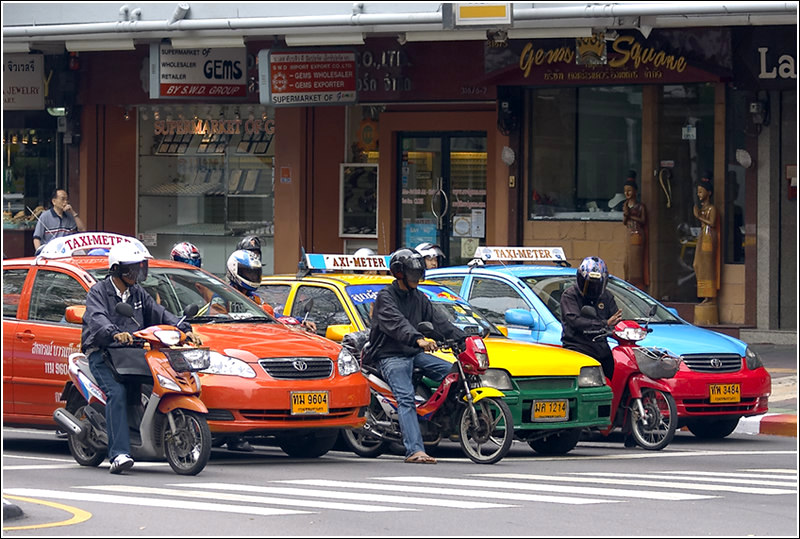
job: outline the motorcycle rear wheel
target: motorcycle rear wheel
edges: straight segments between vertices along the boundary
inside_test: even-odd
[[[165,419],[162,442],[167,460],[174,472],[180,475],[196,475],[203,470],[209,460],[211,451],[211,433],[204,415],[188,410],[177,409],[172,411],[176,429],[173,431]]]
[[[643,448],[649,450],[660,450],[667,446],[673,439],[678,420],[676,404],[671,394],[656,389],[646,388],[642,390],[642,405],[645,411],[645,417],[641,416],[635,402],[631,408],[631,424],[633,439]]]
[[[77,436],[70,434],[68,437],[68,448],[75,461],[82,466],[98,467],[104,461],[107,453],[107,448],[99,449],[87,442],[79,440]],[[82,406],[71,412],[75,417],[84,422],[84,427],[91,430],[85,434],[87,439],[92,436],[91,427],[85,419],[84,406]]]
[[[342,430],[342,437],[348,448],[358,455],[365,458],[375,458],[385,453],[389,449],[390,443],[383,440],[371,434],[369,430],[363,427],[358,428]],[[370,400],[370,404],[366,412],[367,424],[375,424],[378,420],[389,421],[379,404],[373,396]]]
[[[473,424],[472,415],[468,406],[463,409],[459,423],[460,444],[463,452],[474,462],[480,464],[493,464],[501,460],[509,451],[514,438],[513,421],[512,415],[508,406],[502,399],[491,397],[485,397],[473,405],[478,416],[478,424]]]

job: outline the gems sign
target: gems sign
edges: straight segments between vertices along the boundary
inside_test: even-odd
[[[356,83],[356,53],[349,51],[281,51],[261,50],[258,55],[260,103],[278,107],[283,106],[335,105],[352,104],[357,102]]]

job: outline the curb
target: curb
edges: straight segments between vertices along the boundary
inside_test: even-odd
[[[10,502],[3,498],[3,521],[12,520],[21,517],[23,513],[22,509],[16,505]]]
[[[755,435],[760,434],[775,435],[797,437],[798,433],[796,414],[788,414],[769,413],[751,417],[745,417],[741,418],[737,427],[734,431],[734,433]]]

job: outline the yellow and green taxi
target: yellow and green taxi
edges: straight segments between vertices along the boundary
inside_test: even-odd
[[[454,324],[470,332],[478,330],[483,334],[491,367],[483,377],[484,385],[494,387],[503,392],[513,415],[516,439],[526,441],[539,454],[565,454],[575,447],[584,428],[603,427],[610,422],[611,389],[606,385],[599,363],[585,355],[557,347],[511,340],[468,303],[447,288],[429,281],[422,281],[419,286],[437,308],[444,310]],[[378,292],[394,280],[388,273],[388,256],[357,257],[350,255],[305,254],[298,275],[276,275],[263,277],[258,293],[265,302],[273,306],[276,316],[282,315],[315,322],[317,334],[338,342],[348,333],[368,329],[371,321],[371,308]],[[453,362],[453,357],[443,353],[443,358]]]

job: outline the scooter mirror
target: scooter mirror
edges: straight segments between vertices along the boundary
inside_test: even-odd
[[[126,317],[134,317],[134,311],[133,307],[129,304],[124,302],[116,303],[115,310],[119,314]]]
[[[436,336],[438,336],[438,332],[436,332],[432,323],[427,321],[423,321],[418,324],[417,329],[426,337],[435,339]]]
[[[184,317],[189,318],[191,318],[195,316],[199,310],[199,306],[196,304],[189,304],[184,310]]]
[[[658,306],[654,304],[654,305],[651,306],[648,316],[651,318],[655,315],[658,309]]]
[[[597,313],[595,308],[591,306],[587,305],[582,307],[580,312],[584,316],[592,318],[597,318]]]

